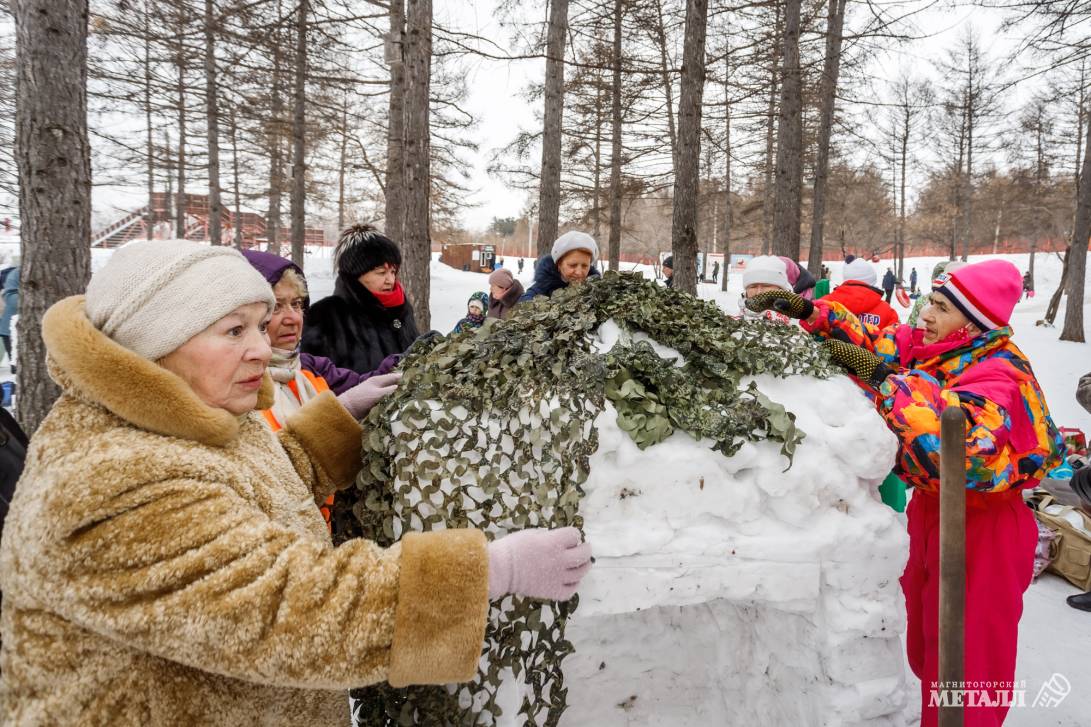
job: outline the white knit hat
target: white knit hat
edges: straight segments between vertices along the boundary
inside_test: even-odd
[[[863,258],[855,258],[852,262],[844,264],[843,269],[843,280],[848,281],[852,280],[862,282],[868,285],[874,286],[877,281],[877,275],[873,265]]]
[[[584,232],[570,231],[561,235],[555,242],[552,248],[551,255],[555,263],[559,263],[566,253],[576,250],[588,251],[592,257],[591,265],[594,265],[599,256],[599,248],[594,238]]]
[[[117,343],[147,359],[155,361],[176,350],[191,338],[242,305],[264,303],[271,309],[275,303],[271,287],[240,253],[232,248],[204,245],[192,242],[151,240],[130,243],[117,250],[104,267],[93,276],[86,290],[85,309],[92,324]]]
[[[757,256],[747,262],[743,274],[743,289],[754,284],[763,284],[772,285],[784,290],[791,291],[792,287],[787,276],[787,269],[783,260],[776,256]]]

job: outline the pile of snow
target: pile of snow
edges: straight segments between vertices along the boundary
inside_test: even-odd
[[[561,725],[673,725],[750,724],[857,725],[900,724],[906,696],[900,635],[905,626],[898,580],[907,558],[908,538],[896,514],[878,500],[877,487],[893,465],[897,441],[847,377],[829,379],[760,377],[754,378],[762,392],[794,413],[806,436],[790,465],[777,442],[747,443],[730,459],[682,431],[643,451],[618,427],[616,410],[608,402],[595,421],[599,438],[579,509],[597,561],[580,589],[580,604],[565,633],[577,650],[563,662],[569,704]],[[508,671],[498,697],[503,725],[521,725],[517,714],[528,689]],[[474,484],[452,475],[437,482],[452,503],[479,502]],[[483,437],[480,462],[500,461],[512,437]],[[598,332],[596,347],[604,352],[629,335],[609,321]],[[544,477],[524,470],[494,472],[513,486]],[[392,454],[438,460],[443,452],[403,454],[395,442],[410,431],[395,423]],[[463,427],[469,433],[501,429],[496,423],[478,418]],[[405,492],[418,485],[398,479],[392,488]],[[657,346],[659,355],[682,358],[666,346]],[[548,457],[530,465],[539,469],[549,466]],[[435,417],[442,404],[428,401]],[[501,534],[507,522],[490,526]]]

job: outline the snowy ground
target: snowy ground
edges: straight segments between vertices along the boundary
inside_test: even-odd
[[[1086,715],[1091,714],[1091,681],[1086,672],[1086,646],[1091,635],[1091,615],[1069,608],[1063,599],[1078,590],[1049,573],[1032,585],[1026,596],[1020,639],[1017,679],[1026,680],[1026,707],[1013,709],[1006,723],[1010,727],[1074,726],[1088,724]],[[1013,317],[1014,339],[1030,359],[1043,386],[1054,419],[1061,426],[1076,426],[1091,434],[1091,416],[1075,402],[1074,391],[1078,377],[1091,369],[1091,345],[1057,341],[1063,318],[1063,302],[1057,328],[1035,327],[1035,321],[1041,318],[1062,271],[1059,257],[1053,254],[1036,256],[1036,298],[1020,302]],[[434,260],[432,268],[431,327],[446,333],[465,312],[465,304],[471,292],[488,289],[487,275],[456,271]],[[333,282],[329,248],[309,255],[305,266],[314,301],[332,292]],[[1031,706],[1042,684],[1058,673],[1070,682],[1073,690],[1057,708],[1037,708]],[[725,311],[736,313],[741,289],[741,273],[732,269],[727,293],[720,292],[718,285],[701,284],[698,295],[716,301]],[[920,286],[927,288],[929,273],[939,258],[915,258],[906,260],[906,270],[917,268]],[[15,239],[0,239],[0,254],[16,254],[19,248]],[[523,275],[518,276],[526,287],[533,281],[533,259],[526,259]],[[94,250],[93,265],[97,270],[108,259],[110,251]],[[1003,255],[1025,271],[1029,255]],[[0,381],[11,378],[6,360],[0,368]],[[1091,295],[1086,296],[1085,319],[1091,324]],[[638,269],[651,277],[650,267],[623,264],[623,269]],[[910,696],[915,693],[915,680],[906,668]],[[839,263],[830,263],[835,283],[839,282]],[[506,266],[516,273],[517,258],[506,258]],[[916,699],[910,698],[908,715],[912,723]],[[875,264],[880,276],[890,261]],[[972,261],[992,256],[975,256]]]

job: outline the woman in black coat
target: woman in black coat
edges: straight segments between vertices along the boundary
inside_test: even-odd
[[[370,225],[355,225],[342,232],[335,253],[337,276],[333,295],[313,303],[306,313],[301,346],[303,352],[326,357],[339,367],[359,371],[374,371],[387,356],[405,352],[419,335],[412,308],[397,277],[402,260],[400,251],[395,243]]]

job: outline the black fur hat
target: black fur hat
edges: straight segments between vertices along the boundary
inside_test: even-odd
[[[396,244],[373,226],[368,224],[357,224],[349,227],[341,233],[335,251],[335,258],[338,272],[355,278],[385,264],[400,268],[402,261],[402,255]]]

